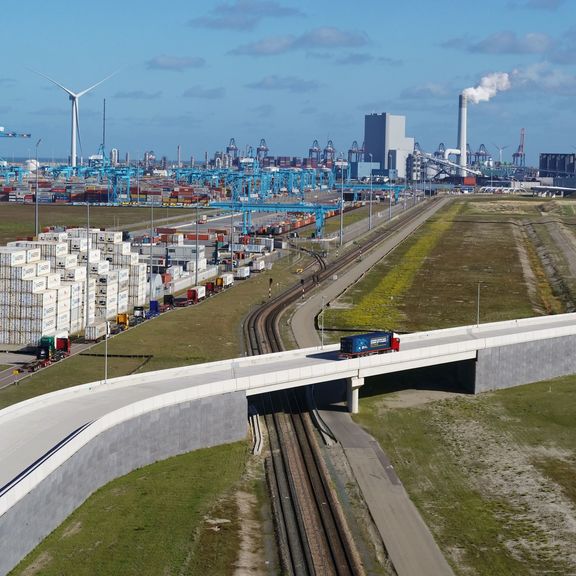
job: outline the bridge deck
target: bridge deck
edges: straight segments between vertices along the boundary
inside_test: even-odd
[[[474,357],[478,349],[546,338],[558,337],[576,333],[576,314],[562,315],[416,333],[402,336],[402,350],[398,353],[347,360],[338,360],[337,346],[300,350],[161,371],[113,379],[106,384],[98,382],[57,392],[33,399],[0,411],[0,487],[6,484],[74,430],[107,414],[140,401],[186,389],[208,385],[212,394],[221,393],[224,382],[228,390],[246,390],[247,394],[261,393],[267,389],[296,386],[312,382],[329,381],[345,377],[370,375],[415,367],[419,361],[426,365]]]

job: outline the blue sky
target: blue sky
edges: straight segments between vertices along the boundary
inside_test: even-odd
[[[527,163],[535,164],[540,152],[573,152],[576,148],[576,75],[576,14],[573,0],[487,0],[477,3],[435,0],[342,2],[287,0],[252,0],[141,2],[101,0],[94,2],[28,0],[2,8],[3,65],[0,70],[0,125],[9,130],[32,133],[32,140],[0,139],[0,157],[33,156],[36,139],[42,138],[39,157],[68,156],[71,106],[64,92],[30,70],[38,70],[78,93],[119,69],[117,74],[80,99],[80,131],[84,156],[97,152],[101,139],[103,98],[107,109],[107,145],[135,157],[148,149],[175,159],[178,143],[185,159],[224,149],[233,136],[241,150],[265,139],[272,155],[305,155],[315,138],[323,148],[330,138],[337,150],[346,153],[355,139],[362,144],[365,113],[388,112],[407,116],[407,135],[415,137],[425,151],[434,151],[440,142],[456,147],[458,94],[492,73],[508,73],[510,87],[469,108],[469,142],[474,151],[483,143],[497,157],[497,146],[507,146],[502,157],[508,161],[518,146],[520,129],[525,127]]]

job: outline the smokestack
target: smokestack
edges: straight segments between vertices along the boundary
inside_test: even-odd
[[[181,168],[181,152],[180,145],[177,145],[177,168]]]
[[[459,175],[464,176],[466,172],[462,168],[465,168],[467,164],[467,97],[463,92],[459,97],[459,107],[458,130],[458,147],[460,151],[459,164],[460,166]]]

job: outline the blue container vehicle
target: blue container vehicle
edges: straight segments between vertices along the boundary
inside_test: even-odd
[[[400,339],[394,336],[394,333],[389,331],[382,331],[343,337],[340,344],[340,357],[345,358],[353,358],[361,356],[384,353],[392,351],[399,351],[400,345]]]

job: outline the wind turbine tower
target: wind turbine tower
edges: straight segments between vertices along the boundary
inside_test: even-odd
[[[70,159],[70,165],[75,168],[77,164],[77,155],[76,150],[79,131],[79,98],[92,90],[113,76],[115,73],[108,76],[102,80],[86,89],[80,92],[75,93],[53,79],[39,72],[35,73],[48,80],[66,92],[69,96],[71,103],[71,136]]]

